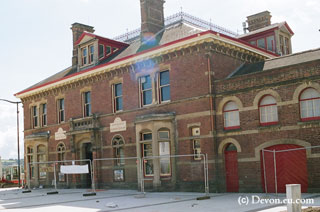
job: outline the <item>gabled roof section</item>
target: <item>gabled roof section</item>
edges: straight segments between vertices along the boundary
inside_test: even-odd
[[[289,34],[294,35],[293,31],[291,29],[287,23],[286,22],[283,22],[279,23],[275,23],[263,28],[252,31],[251,32],[236,36],[238,37],[236,38],[242,39],[246,39],[251,37],[255,37],[257,34],[266,32],[267,31],[271,31],[275,29],[282,29],[283,31],[287,31]]]
[[[86,32],[84,32],[75,43],[75,45],[76,45],[80,44],[82,40],[83,40],[87,37],[96,38],[107,43],[108,43],[119,46],[127,47],[128,45],[128,44],[114,40],[100,36],[92,33]]]

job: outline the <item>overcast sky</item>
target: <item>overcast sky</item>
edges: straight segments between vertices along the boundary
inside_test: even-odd
[[[139,0],[8,0],[2,0],[0,10],[0,45],[2,49],[0,53],[0,67],[1,75],[0,80],[1,98],[17,101],[13,94],[24,89],[61,70],[71,65],[72,39],[70,27],[72,23],[78,22],[95,26],[96,34],[111,38],[140,27],[140,9]],[[250,15],[267,10],[271,12],[272,18],[272,23],[286,21],[295,33],[292,39],[293,51],[297,52],[320,47],[320,1],[316,0],[227,0],[223,1],[207,0],[166,0],[165,7],[165,16],[169,16],[182,10],[187,13],[213,23],[222,26],[235,32],[242,33],[242,23]],[[16,106],[0,101],[0,157],[5,158],[17,158],[16,125]],[[21,129],[21,152],[23,156],[23,133]],[[21,111],[20,116],[21,123],[23,114]]]

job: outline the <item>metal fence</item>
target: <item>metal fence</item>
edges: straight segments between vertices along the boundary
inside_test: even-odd
[[[93,182],[93,178],[92,165],[91,160],[87,159],[81,160],[69,160],[59,161],[37,162],[33,162],[27,164],[29,172],[27,179],[27,184],[29,188],[52,188],[56,189],[77,188],[92,188]],[[88,173],[77,174],[75,173],[69,173],[71,174],[63,173],[61,169],[63,165],[64,166],[71,166],[78,165],[86,166],[87,164],[88,169]]]
[[[94,189],[100,188],[109,189],[128,189],[142,191],[143,186],[141,186],[141,180],[139,183],[139,176],[142,176],[139,172],[141,165],[141,158],[135,157],[124,157],[120,158],[109,158],[93,159],[93,185]]]
[[[202,154],[190,154],[186,155],[169,155],[157,156],[143,157],[142,160],[142,168],[141,166],[142,174],[143,190],[148,191],[181,191],[204,192],[207,196],[209,192],[208,169],[208,163],[206,155]],[[153,170],[148,170],[151,164],[153,166]]]
[[[265,193],[285,193],[285,184],[301,184],[301,189],[303,193],[310,192],[316,192],[320,191],[320,177],[319,173],[320,167],[320,146],[303,147],[296,145],[283,145],[278,148],[269,148],[261,150],[262,166],[262,182]]]

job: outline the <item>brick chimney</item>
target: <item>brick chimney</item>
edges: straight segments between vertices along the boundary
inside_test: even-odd
[[[74,66],[78,64],[78,56],[77,45],[76,47],[75,42],[79,39],[83,32],[85,32],[85,31],[90,33],[94,33],[94,27],[87,25],[86,25],[79,23],[74,23],[71,28],[72,32],[73,40],[73,51],[72,62],[72,66]]]
[[[249,32],[271,25],[271,16],[269,11],[263,11],[265,12],[258,13],[247,17],[248,27]]]
[[[141,10],[141,35],[142,39],[146,39],[151,37],[164,28],[164,11],[163,6],[165,2],[164,0],[140,0]]]

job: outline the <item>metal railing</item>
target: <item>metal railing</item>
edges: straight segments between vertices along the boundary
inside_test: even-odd
[[[165,19],[165,26],[168,27],[175,24],[180,23],[188,23],[204,29],[205,30],[211,30],[233,37],[237,36],[238,34],[230,30],[220,26],[193,16],[184,12],[180,12],[175,14],[174,14],[166,18]],[[130,43],[138,37],[139,37],[141,32],[141,28],[139,28],[123,34],[115,37],[113,39],[118,41]]]

